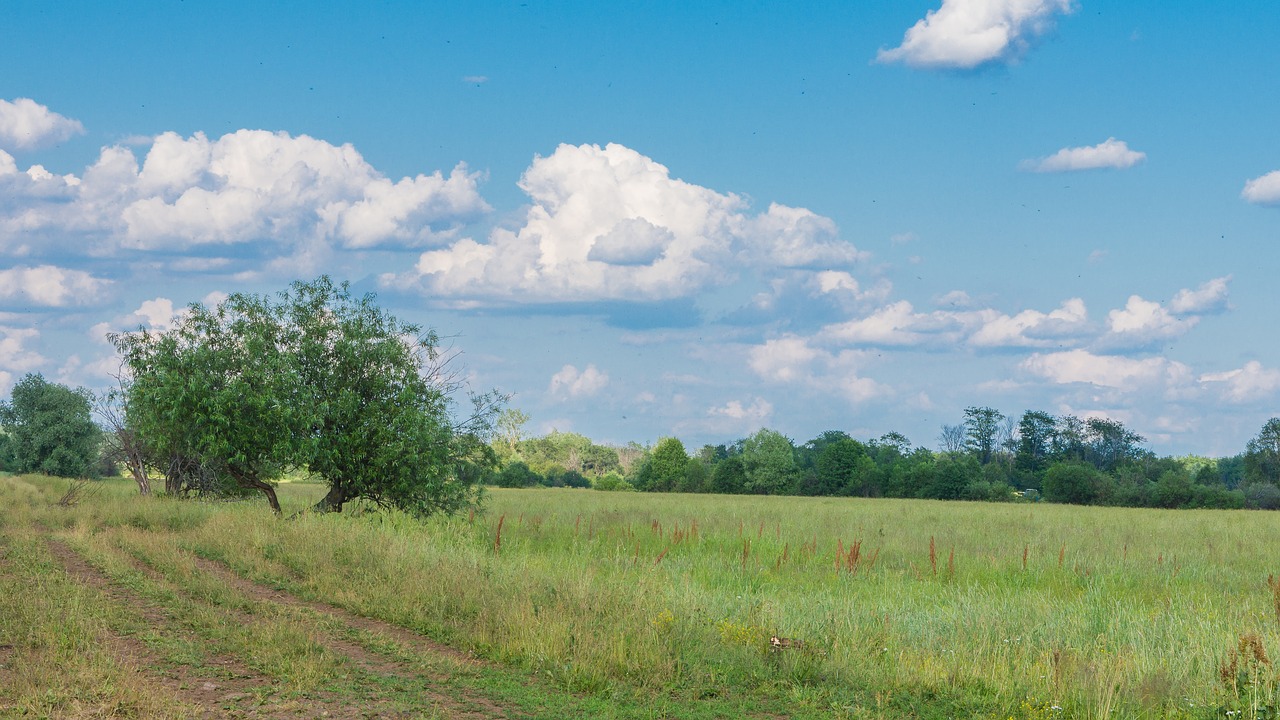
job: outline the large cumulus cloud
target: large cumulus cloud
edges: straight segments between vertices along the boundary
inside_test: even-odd
[[[536,157],[518,184],[532,200],[519,228],[496,228],[483,243],[467,237],[445,248],[422,253],[413,271],[382,277],[383,285],[418,289],[425,293],[482,302],[526,301],[563,302],[606,300],[662,300],[692,296],[706,287],[731,282],[742,269],[816,268],[847,267],[859,258],[858,250],[840,239],[833,221],[808,210],[772,204],[763,212],[752,214],[747,199],[673,178],[668,168],[628,147],[611,145],[560,145],[549,157]]]
[[[385,246],[420,246],[447,241],[458,227],[490,210],[477,191],[478,176],[460,164],[446,176],[439,171],[393,180],[376,171],[351,144],[335,145],[309,136],[257,130],[241,130],[211,140],[201,132],[185,138],[171,132],[156,136],[140,162],[132,149],[121,145],[104,148],[82,177],[51,175],[38,166],[20,172],[11,155],[0,156],[0,183],[10,190],[7,201],[0,201],[0,252],[30,252],[33,238],[45,247],[61,242],[90,247],[103,256],[119,250],[185,252],[195,249],[234,254],[232,247],[255,243],[270,248],[270,254],[287,255],[316,244],[358,249]]]

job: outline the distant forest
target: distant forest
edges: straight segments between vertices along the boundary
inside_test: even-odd
[[[942,426],[937,450],[915,445],[896,431],[864,441],[834,429],[800,444],[773,429],[763,429],[729,444],[705,445],[691,453],[677,437],[663,438],[653,445],[600,445],[577,433],[555,432],[539,437],[524,437],[523,428],[530,418],[511,408],[500,416],[492,446],[502,463],[485,478],[486,483],[503,487],[562,486],[628,491],[909,498],[1022,502],[1040,500],[1076,504],[1170,508],[1280,508],[1280,417],[1269,420],[1241,453],[1224,459],[1197,456],[1159,457],[1143,446],[1145,439],[1117,420],[1054,415],[1028,410],[1017,420],[989,407],[969,407],[961,424]]]

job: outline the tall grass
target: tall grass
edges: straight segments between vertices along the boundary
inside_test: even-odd
[[[557,489],[492,492],[487,513],[419,522],[394,514],[301,517],[280,522],[254,503],[211,505],[106,494],[76,508],[43,508],[31,522],[90,535],[130,527],[126,546],[154,543],[224,561],[246,576],[414,629],[497,661],[514,664],[577,691],[650,690],[692,699],[738,693],[780,701],[798,715],[858,717],[1222,717],[1270,717],[1277,705],[1275,670],[1269,659],[1279,657],[1280,514],[1234,511],[1173,511],[887,500],[615,494]],[[1247,636],[1269,656],[1227,683],[1222,669]],[[305,508],[323,488],[298,484],[281,488],[285,504]],[[769,650],[774,635],[799,641],[781,653]],[[32,487],[9,492],[54,494],[56,488]]]

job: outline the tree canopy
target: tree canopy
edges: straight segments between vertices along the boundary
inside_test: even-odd
[[[490,423],[502,399],[493,393],[472,397],[471,413],[459,420],[454,418],[452,394],[458,387],[436,334],[398,320],[378,306],[373,295],[354,297],[347,286],[323,277],[309,283],[298,282],[274,298],[236,293],[212,308],[196,303],[167,332],[142,331],[112,336],[132,380],[125,389],[125,420],[141,439],[150,465],[171,476],[177,467],[195,466],[240,488],[262,492],[275,513],[280,511],[273,484],[288,468],[306,469],[324,479],[330,488],[316,509],[339,512],[348,501],[359,499],[421,515],[458,510],[474,501],[480,469],[494,463],[487,441]]]
[[[11,390],[11,401],[0,404],[0,432],[4,437],[0,445],[0,467],[7,466],[19,473],[43,473],[54,476],[80,478],[96,475],[102,433],[91,417],[91,394],[83,388],[73,390],[62,385],[48,382],[39,374],[27,374]]]

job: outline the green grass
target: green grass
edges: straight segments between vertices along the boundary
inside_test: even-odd
[[[1280,657],[1280,606],[1267,576],[1280,574],[1280,514],[1238,511],[1172,511],[916,501],[625,494],[557,489],[493,491],[484,514],[419,522],[395,513],[274,519],[259,502],[203,503],[136,497],[125,482],[105,482],[102,492],[71,509],[53,506],[66,482],[30,477],[0,479],[0,530],[9,553],[40,555],[42,535],[59,537],[135,595],[171,609],[173,623],[206,650],[244,659],[286,696],[334,686],[351,698],[385,697],[409,708],[424,685],[393,683],[360,670],[325,643],[336,636],[413,667],[448,692],[485,699],[518,717],[901,717],[1130,718],[1274,717],[1278,699],[1274,666],[1238,659],[1234,683],[1220,671],[1244,636],[1255,635],[1269,656]],[[244,597],[191,565],[189,553],[224,562],[244,577],[419,632],[495,663],[459,669],[299,608],[281,608]],[[0,571],[58,586],[52,598],[23,626],[48,628],[40,638],[0,618],[0,640],[37,659],[81,631],[74,616],[64,622],[54,607],[65,601],[102,616],[97,632],[129,629],[128,611],[76,589],[46,560],[0,565]],[[311,504],[323,488],[294,481],[280,487],[286,515]],[[36,690],[0,691],[0,707],[39,707]],[[174,662],[201,662],[201,654],[182,644],[156,647]],[[767,641],[774,634],[800,641],[799,647],[771,653]],[[111,667],[100,659],[84,661],[107,680]],[[89,702],[89,690],[58,702]]]

